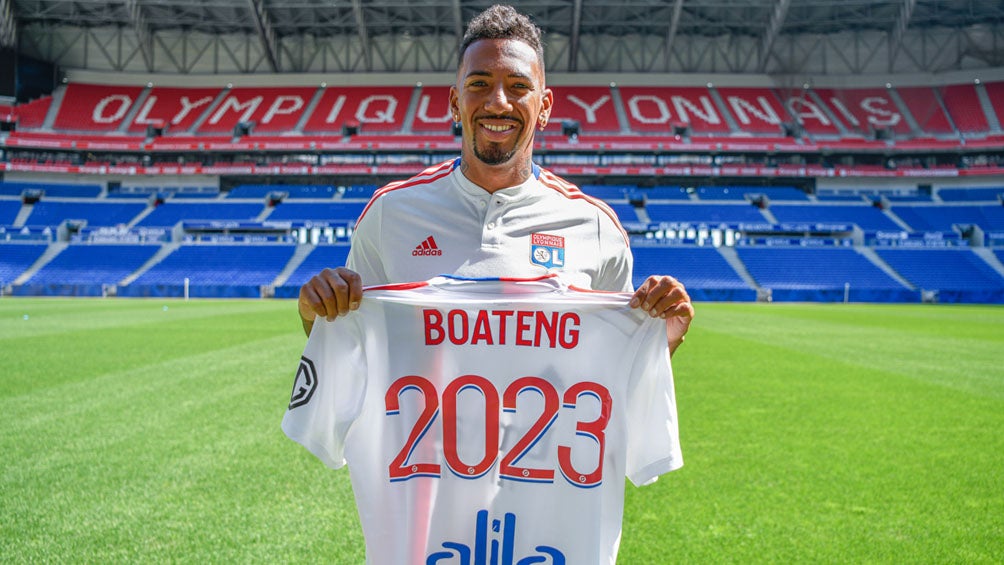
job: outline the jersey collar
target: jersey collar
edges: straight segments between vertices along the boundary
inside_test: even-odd
[[[541,169],[536,163],[532,163],[532,176],[521,184],[505,188],[496,191],[491,195],[503,197],[508,200],[518,199],[536,190],[539,184],[538,180],[541,173]],[[470,196],[477,197],[483,197],[489,194],[484,189],[471,181],[463,174],[459,166],[460,158],[457,158],[453,168],[452,175],[464,193]]]

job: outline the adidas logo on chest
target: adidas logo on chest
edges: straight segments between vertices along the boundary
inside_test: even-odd
[[[412,252],[412,256],[442,256],[442,251],[436,243],[434,237],[430,235],[430,236],[417,245]]]

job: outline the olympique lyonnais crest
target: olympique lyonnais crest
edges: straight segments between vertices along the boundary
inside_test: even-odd
[[[531,236],[531,262],[545,267],[549,269],[563,267],[565,263],[565,246],[564,237],[539,233],[533,233]]]
[[[316,370],[313,363],[309,358],[301,357],[300,363],[297,371],[293,386],[289,407],[291,409],[307,404],[315,391],[317,386]]]

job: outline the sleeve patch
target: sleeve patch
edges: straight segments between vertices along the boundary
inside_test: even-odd
[[[311,359],[302,356],[297,370],[294,382],[290,401],[288,409],[290,410],[308,403],[316,390],[317,384],[317,376],[315,367]]]

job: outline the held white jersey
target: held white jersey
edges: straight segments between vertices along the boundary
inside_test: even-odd
[[[682,465],[674,389],[664,322],[628,306],[629,294],[570,289],[552,275],[533,280],[470,280],[439,277],[426,282],[367,288],[360,309],[330,323],[318,318],[305,348],[282,429],[330,467],[348,466],[366,543],[367,563],[382,565],[582,565],[615,563],[620,540],[626,477],[640,486]]]
[[[365,286],[427,279],[444,274],[473,278],[502,277],[532,278],[556,271],[575,285],[596,290],[631,291],[632,258],[626,234],[613,211],[606,204],[582,193],[578,188],[534,164],[533,175],[521,185],[488,193],[462,175],[458,159],[430,168],[414,178],[384,186],[371,199],[355,227],[347,267],[359,273]]]

